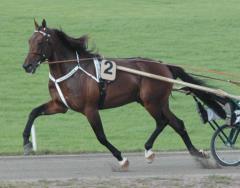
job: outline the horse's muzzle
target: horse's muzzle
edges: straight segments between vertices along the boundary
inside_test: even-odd
[[[27,73],[33,72],[32,71],[32,67],[34,67],[30,64],[23,64],[23,66],[22,66],[25,70]]]
[[[37,66],[32,64],[23,64],[23,66],[22,66],[25,70],[27,73],[33,73],[31,74],[35,73]]]

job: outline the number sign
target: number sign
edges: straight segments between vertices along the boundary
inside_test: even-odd
[[[111,80],[109,81],[115,80],[116,76],[116,63],[113,61],[106,60],[102,60],[101,63],[101,78],[107,80]]]

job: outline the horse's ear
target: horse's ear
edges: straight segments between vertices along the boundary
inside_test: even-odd
[[[42,23],[42,27],[45,28],[47,27],[47,24],[45,19],[43,19]]]
[[[39,26],[35,18],[34,19],[35,30],[38,30]]]

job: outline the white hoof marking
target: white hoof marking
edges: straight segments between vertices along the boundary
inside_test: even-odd
[[[148,163],[152,163],[154,160],[155,156],[154,152],[150,149],[151,150],[145,150],[145,158],[147,162]]]
[[[119,161],[119,164],[122,169],[127,170],[128,170],[129,164],[129,162],[127,158],[125,156],[122,161]]]

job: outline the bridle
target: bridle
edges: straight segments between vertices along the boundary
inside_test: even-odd
[[[35,30],[34,33],[40,33],[44,36],[48,37],[49,39],[51,36],[51,35],[43,31],[39,30]]]
[[[39,56],[40,58],[38,61],[37,65],[39,65],[43,62],[47,60],[47,56],[46,55],[43,51],[42,48],[40,53],[38,52],[29,52],[29,54],[31,54]],[[51,36],[51,35],[43,31],[39,30],[35,30],[34,33],[39,33],[43,35],[45,38],[46,36],[46,41],[48,41]]]

